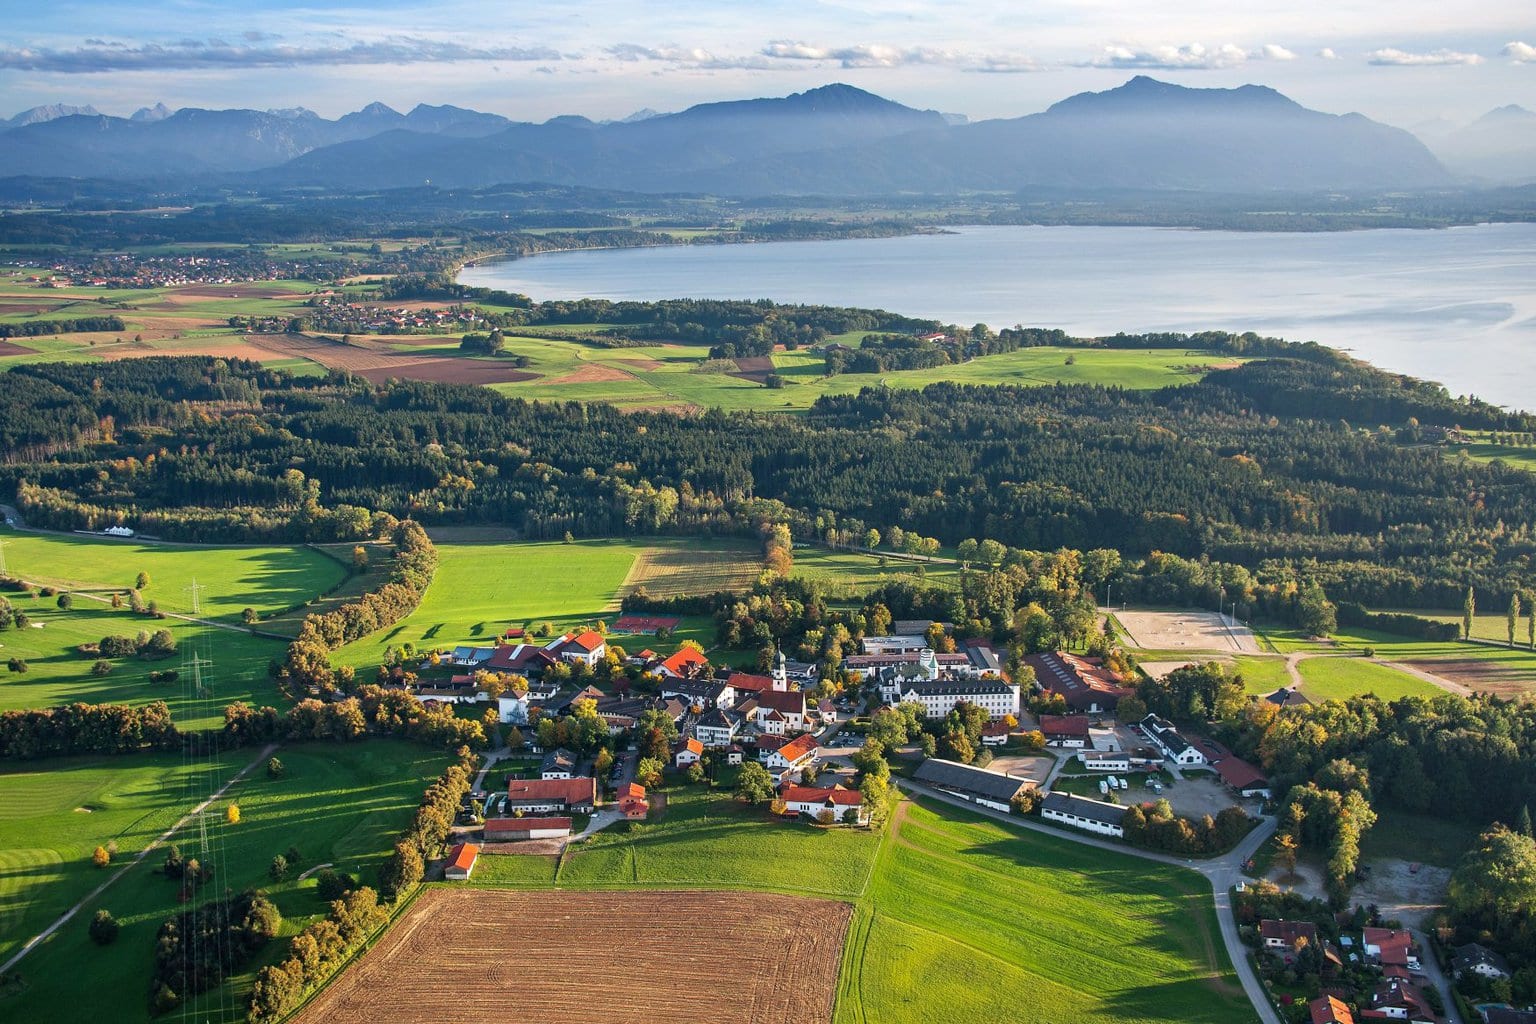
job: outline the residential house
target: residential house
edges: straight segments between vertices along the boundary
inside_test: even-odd
[[[1051,792],[1042,800],[1041,815],[1044,820],[1048,820],[1097,834],[1124,838],[1123,820],[1127,807],[1094,800],[1064,792]]]
[[[473,843],[459,843],[450,848],[444,870],[444,878],[448,880],[467,880],[471,877],[480,852],[480,846]]]
[[[775,784],[782,784],[786,779],[794,778],[798,779],[803,770],[816,762],[818,758],[816,752],[819,746],[814,737],[809,734],[803,734],[787,742],[770,753],[764,763]]]
[[[1316,945],[1318,941],[1318,929],[1315,923],[1308,921],[1300,921],[1265,919],[1260,921],[1259,932],[1263,948],[1267,952],[1278,954],[1294,954],[1307,945]]]
[[[590,777],[577,777],[569,779],[509,780],[507,808],[510,812],[520,810],[526,813],[555,812],[566,814],[573,812],[590,813],[595,809],[597,795],[596,780]]]
[[[454,647],[445,660],[454,666],[470,668],[478,668],[493,657],[497,648],[465,645]]]
[[[756,750],[757,759],[762,763],[766,764],[770,756],[789,741],[788,737],[781,735],[774,735],[765,733],[755,737],[752,742]]]
[[[1421,990],[1411,982],[1394,978],[1386,981],[1379,986],[1362,1002],[1359,1016],[1363,1020],[1382,1020],[1405,1021],[1409,1024],[1438,1024],[1439,1018],[1431,1009]]]
[[[689,679],[702,675],[708,668],[707,658],[700,652],[691,647],[682,647],[674,654],[658,663],[653,670],[656,674],[668,680]]]
[[[869,822],[869,812],[859,791],[836,785],[829,787],[811,787],[787,784],[781,788],[780,794],[785,803],[786,813],[794,815],[806,815],[819,821],[824,812],[830,812],[836,824],[845,824],[847,811],[853,810],[857,824],[864,825]]]
[[[568,715],[572,714],[578,701],[589,700],[596,704],[608,699],[608,695],[595,686],[589,684],[562,701],[556,711],[561,715]]]
[[[593,668],[606,657],[607,649],[605,637],[593,630],[586,630],[579,633],[568,633],[546,645],[546,650],[561,660],[572,663],[582,663]]]
[[[563,748],[557,748],[546,753],[543,760],[541,770],[541,780],[570,780],[575,775],[576,763],[575,755]]]
[[[703,743],[695,737],[685,737],[676,742],[673,748],[673,757],[674,767],[683,768],[702,760],[705,748]]]
[[[1048,746],[1073,749],[1084,749],[1092,746],[1089,730],[1089,721],[1087,715],[1070,715],[1064,716],[1040,715],[1040,729]]]
[[[617,806],[622,816],[629,820],[643,820],[648,814],[650,807],[645,788],[637,783],[627,782],[620,786],[616,795]]]
[[[744,749],[740,746],[734,743],[725,749],[726,765],[737,766],[743,764],[744,754]]]
[[[1283,687],[1263,697],[1265,701],[1281,708],[1303,706],[1311,703],[1309,699],[1294,687]]]
[[[680,698],[690,705],[705,708],[731,708],[735,703],[736,692],[726,681],[704,677],[697,678],[685,677],[664,677],[659,687],[661,698]]]
[[[563,816],[526,816],[521,818],[515,817],[487,819],[483,831],[486,842],[505,842],[568,837],[572,830],[572,818]]]
[[[998,747],[1006,745],[1014,729],[1003,720],[990,721],[982,727],[980,738],[983,746]]]
[[[1511,971],[1508,962],[1501,955],[1486,947],[1476,943],[1468,943],[1454,949],[1450,964],[1453,975],[1459,978],[1469,974],[1489,979],[1511,978]]]
[[[838,712],[833,701],[829,699],[823,698],[817,702],[816,713],[822,723],[828,725],[835,724],[838,720]]]
[[[1163,754],[1169,760],[1180,766],[1198,766],[1207,764],[1206,755],[1197,747],[1184,738],[1170,722],[1154,714],[1148,714],[1138,725],[1140,729]]]
[[[1412,935],[1406,930],[1368,927],[1362,931],[1362,942],[1365,954],[1384,967],[1399,966],[1416,973],[1420,968],[1419,960],[1413,949]]]
[[[1310,1024],[1355,1024],[1353,1014],[1345,1003],[1334,996],[1328,995],[1313,1000],[1308,1004]]]
[[[742,725],[741,718],[736,712],[718,708],[714,708],[703,715],[694,726],[694,736],[707,748],[723,748],[729,746]]]
[[[1101,659],[1084,657],[1064,652],[1046,652],[1025,656],[1024,663],[1034,670],[1037,684],[1044,691],[1060,695],[1073,713],[1097,715],[1111,713],[1122,698],[1135,692],[1126,685],[1122,677],[1104,667]]]
[[[1013,799],[1025,790],[1034,787],[1035,782],[940,758],[927,758],[913,774],[916,780],[934,788],[979,805],[1003,811],[1011,810]]]

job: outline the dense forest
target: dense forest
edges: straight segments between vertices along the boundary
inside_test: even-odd
[[[1378,606],[1454,605],[1469,584],[1500,595],[1529,585],[1536,479],[1521,470],[1449,459],[1421,437],[1439,427],[1530,430],[1530,417],[1452,399],[1438,388],[1357,365],[1274,358],[1211,374],[1201,383],[1144,393],[1084,385],[1032,388],[935,385],[921,391],[877,389],[822,399],[801,419],[744,414],[622,413],[605,406],[529,403],[471,387],[414,382],[377,386],[349,378],[303,379],[248,364],[197,358],[150,358],[116,363],[21,366],[0,375],[0,483],[39,525],[100,528],[119,521],[164,537],[345,540],[367,535],[371,510],[432,523],[500,522],[536,537],[754,530],[762,521],[784,521],[798,538],[852,538],[894,527],[952,544],[971,537],[1029,550],[1113,548],[1134,556],[1154,552],[1244,565],[1263,578],[1311,578],[1334,598]]]

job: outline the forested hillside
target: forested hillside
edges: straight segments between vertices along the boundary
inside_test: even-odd
[[[304,380],[236,361],[153,358],[108,364],[24,366],[0,376],[0,483],[39,525],[98,528],[114,521],[180,538],[349,539],[374,509],[435,523],[510,523],[531,537],[748,530],[765,521],[786,521],[798,537],[852,537],[895,526],[949,543],[975,536],[1026,549],[1113,548],[1135,555],[1157,551],[1240,563],[1271,574],[1308,576],[1325,584],[1331,597],[1382,605],[1446,606],[1470,583],[1504,593],[1529,581],[1536,476],[1500,465],[1448,460],[1420,436],[1435,425],[1532,429],[1525,417],[1450,399],[1440,389],[1355,365],[1271,359],[1212,374],[1202,383],[1143,393],[1084,386],[1029,388],[936,385],[921,392],[876,389],[822,400],[802,419],[736,414],[621,413],[603,406],[528,403],[470,387],[413,382],[377,386],[343,377]]]

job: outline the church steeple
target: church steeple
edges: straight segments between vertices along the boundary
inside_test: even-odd
[[[779,691],[788,691],[787,660],[781,649],[776,649],[772,670],[772,689]]]

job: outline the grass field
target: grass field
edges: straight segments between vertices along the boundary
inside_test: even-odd
[[[52,535],[5,530],[0,533],[8,573],[32,582],[84,591],[131,588],[139,572],[149,573],[150,585],[142,591],[146,600],[154,600],[162,611],[190,615],[192,608],[191,584],[195,580],[201,588],[202,617],[238,622],[243,609],[250,606],[263,615],[305,603],[343,580],[346,568],[334,558],[310,548],[273,546],[227,547],[166,545],[74,535]]]
[[[1303,679],[1302,692],[1315,701],[1344,698],[1371,692],[1387,701],[1406,696],[1435,696],[1445,691],[1431,683],[1395,669],[1360,658],[1317,657],[1301,660],[1297,668]]]
[[[830,597],[853,601],[884,583],[902,580],[957,587],[960,571],[956,565],[919,563],[896,558],[885,558],[883,566],[881,556],[858,552],[835,550],[817,547],[794,550],[792,575],[817,580],[825,584]]]
[[[58,609],[53,598],[28,599],[10,595],[13,606],[33,619],[33,628],[6,630],[0,639],[0,710],[48,707],[68,702],[141,704],[165,699],[180,728],[207,728],[222,725],[224,706],[235,700],[282,707],[281,695],[267,671],[270,659],[283,657],[284,643],[238,630],[211,627],[175,619],[158,620],[79,598],[70,612]],[[113,659],[107,676],[94,675],[92,669],[97,658],[77,652],[77,644],[98,642],[107,635],[135,636],[141,630],[153,631],[167,628],[179,644],[177,654],[156,661],[135,657]],[[194,691],[184,664],[194,649],[214,663],[205,670],[206,689],[200,693]],[[150,682],[150,671],[176,669],[183,677],[171,682]],[[29,669],[24,674],[4,671],[3,663],[13,657],[24,659]]]
[[[471,885],[490,887],[597,889],[690,887],[767,889],[851,900],[856,909],[843,957],[835,1019],[840,1024],[939,1024],[945,1022],[1248,1021],[1254,1019],[1223,953],[1208,889],[1201,876],[1007,826],[955,808],[907,801],[883,835],[768,823],[761,815],[691,788],[672,792],[665,820],[595,836],[591,846],[567,857],[556,875],[552,857],[483,857]]]
[[[241,822],[232,826],[224,822],[225,799],[215,806],[209,821],[210,837],[218,839],[215,884],[238,890],[249,885],[266,889],[285,917],[281,937],[266,948],[263,961],[279,959],[286,949],[286,939],[326,910],[311,880],[274,883],[266,873],[272,857],[294,846],[302,855],[301,870],[328,861],[370,883],[401,830],[407,826],[425,785],[444,768],[445,756],[397,741],[376,740],[349,746],[311,745],[281,749],[279,755],[288,771],[276,781],[258,769],[230,791],[241,808]],[[71,1020],[148,1021],[148,981],[155,931],[176,908],[176,885],[156,871],[163,857],[153,853],[20,964],[23,989],[0,999],[0,1020],[56,1019],[66,1006]],[[42,835],[71,855],[86,839],[75,821],[56,822],[76,802],[106,799],[91,770],[55,772],[50,764],[47,773],[62,780],[26,817],[11,818],[0,807],[0,850],[40,845],[31,836]],[[180,812],[154,789],[154,769],[133,770],[143,759],[124,760],[131,781],[109,786],[125,804],[111,819],[130,817],[136,807],[165,816],[167,825]],[[244,998],[256,967],[200,999],[190,1019],[232,1023],[244,1020]],[[108,909],[122,922],[122,932],[114,945],[100,949],[89,941],[85,928],[98,906]],[[48,884],[47,866],[25,878],[28,890]],[[248,749],[220,758],[230,768],[256,755]],[[185,831],[178,842],[188,856],[196,849],[195,834]],[[50,915],[44,908],[31,912],[26,933]],[[34,895],[56,907],[69,896]],[[90,985],[81,985],[81,968],[89,964]],[[131,835],[149,831],[143,824]]]
[[[1241,674],[1246,693],[1257,695],[1266,695],[1290,684],[1291,680],[1283,658],[1273,657],[1238,656],[1233,659],[1234,668]]]
[[[1454,870],[1462,856],[1477,838],[1478,830],[1473,826],[1440,816],[1420,815],[1394,810],[1383,810],[1373,827],[1367,831],[1361,843],[1362,860],[1369,861],[1377,859],[1397,859],[1411,862],[1418,861]]]
[[[1280,651],[1338,651],[1359,653],[1368,647],[1374,649],[1377,660],[1407,664],[1474,691],[1489,692],[1505,697],[1517,697],[1536,692],[1536,654],[1527,649],[1452,641],[1424,641],[1368,630],[1351,629],[1334,634],[1331,646],[1318,645],[1292,631],[1271,631],[1266,636]]]

